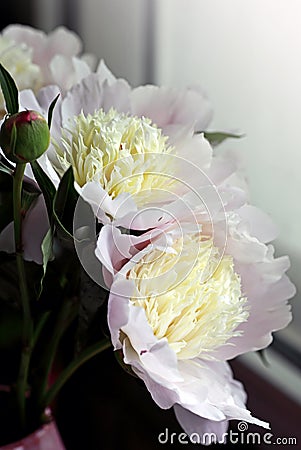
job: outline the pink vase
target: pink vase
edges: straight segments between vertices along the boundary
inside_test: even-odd
[[[31,434],[16,442],[0,447],[1,450],[65,450],[65,447],[62,441],[54,421],[49,423],[42,426],[37,430]]]

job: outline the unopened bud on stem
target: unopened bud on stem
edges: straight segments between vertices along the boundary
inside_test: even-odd
[[[29,110],[31,111],[23,111],[6,118],[2,125],[0,133],[0,145],[6,157],[11,161],[15,163],[22,163],[31,162],[39,158],[48,148],[50,141],[50,132],[47,122],[41,114],[35,111]]]

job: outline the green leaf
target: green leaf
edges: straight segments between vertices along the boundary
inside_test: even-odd
[[[46,272],[46,268],[49,260],[52,259],[53,255],[52,248],[53,240],[52,231],[53,230],[49,229],[44,238],[41,246],[43,255],[43,267],[44,273]]]
[[[89,277],[83,269],[81,270],[80,287],[80,303],[78,317],[78,327],[76,337],[76,354],[80,354],[89,343],[102,338],[101,329],[102,318],[106,319],[106,309],[101,307],[106,302],[109,292],[102,288]]]
[[[30,183],[23,182],[22,197],[22,213],[25,215],[32,205],[37,199],[41,193],[42,192],[35,187],[35,186]]]
[[[0,154],[0,171],[4,172],[8,174],[12,175],[14,170],[14,165],[13,167],[10,163],[4,156]]]
[[[13,170],[8,167],[0,160],[0,171],[9,175],[12,175],[13,174]]]
[[[12,115],[18,113],[19,110],[18,91],[17,87],[13,79],[8,71],[3,67],[0,62],[0,81],[1,87],[5,101],[6,105],[7,112]]]
[[[220,144],[224,141],[229,138],[238,139],[243,137],[245,135],[241,134],[232,133],[224,132],[204,132],[204,136],[210,143],[210,144],[214,147]],[[198,135],[202,132],[197,132]]]
[[[259,357],[260,357],[261,361],[265,367],[269,368],[270,366],[270,364],[267,358],[265,350],[259,350],[256,352]]]
[[[41,247],[43,258],[43,273],[40,281],[41,287],[40,294],[41,294],[43,287],[43,283],[46,273],[48,263],[52,258],[53,260],[53,229],[51,228],[50,227],[44,238]]]
[[[51,222],[53,211],[53,203],[56,192],[56,189],[53,183],[40,166],[37,161],[33,161],[35,162],[31,162],[31,166],[33,173],[40,188],[44,196],[45,201],[48,213],[49,221]]]
[[[0,252],[0,284],[1,288],[0,293],[0,303],[2,302],[9,303],[13,308],[21,308],[21,303],[19,285],[19,279],[15,254],[8,254],[4,252]],[[41,277],[41,266],[33,262],[24,261],[27,282],[31,300],[35,300],[39,292],[39,281]]]
[[[15,150],[17,139],[17,130],[16,125],[17,124],[13,123],[12,130],[11,129],[10,144],[11,153],[14,157],[15,155]]]
[[[48,124],[49,130],[51,127],[53,112],[54,108],[57,102],[60,95],[59,93],[52,102],[49,107],[48,112]]]
[[[73,241],[73,219],[75,207],[78,199],[78,195],[74,187],[74,179],[73,170],[71,166],[70,166],[63,176],[60,183],[54,199],[53,208],[54,217],[60,229],[63,233],[64,237]]]

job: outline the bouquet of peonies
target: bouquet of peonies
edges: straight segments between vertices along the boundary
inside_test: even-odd
[[[294,287],[285,273],[289,266],[288,257],[275,258],[273,246],[268,243],[276,237],[275,227],[264,213],[249,203],[243,177],[238,173],[235,159],[215,148],[225,139],[239,137],[230,133],[208,131],[212,110],[204,93],[197,87],[180,90],[148,85],[132,89],[125,80],[115,78],[102,60],[95,70],[94,57],[81,55],[81,44],[77,36],[61,27],[48,35],[24,26],[9,26],[1,34],[0,78],[3,95],[0,100],[2,110],[0,180],[1,188],[0,273],[1,335],[0,349],[6,358],[0,381],[7,398],[8,417],[14,417],[14,437],[8,432],[4,439],[18,438],[36,429],[47,420],[47,408],[74,371],[90,358],[108,348],[116,352],[117,360],[129,373],[143,380],[155,403],[164,409],[173,407],[178,421],[188,435],[214,433],[217,441],[227,429],[229,419],[243,420],[267,428],[269,423],[253,417],[246,407],[246,394],[240,382],[234,380],[228,361],[245,352],[263,349],[272,342],[272,332],[286,326],[292,318],[287,300],[294,295]],[[71,326],[73,339],[65,367],[55,370],[59,344]]]

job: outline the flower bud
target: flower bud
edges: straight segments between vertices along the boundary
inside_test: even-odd
[[[23,111],[8,117],[4,121],[1,127],[0,134],[0,145],[6,157],[11,161],[15,163],[21,163],[32,162],[41,156],[48,148],[50,141],[50,133],[48,125],[46,121],[40,113],[31,110],[29,111]]]

